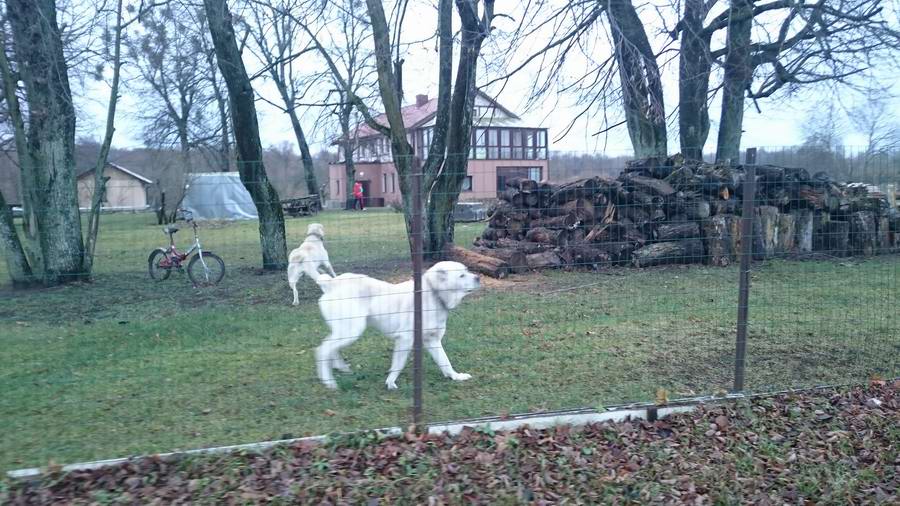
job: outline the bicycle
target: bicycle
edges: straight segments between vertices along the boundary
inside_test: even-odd
[[[168,279],[171,274],[172,270],[184,271],[184,262],[189,256],[191,257],[187,264],[187,274],[194,286],[210,286],[218,284],[225,275],[225,263],[218,255],[202,249],[195,220],[188,219],[192,226],[194,234],[194,243],[188,251],[182,253],[177,250],[174,241],[174,235],[180,228],[172,226],[166,226],[162,231],[169,236],[170,245],[166,248],[158,248],[153,250],[148,257],[148,264],[150,277],[158,282]]]

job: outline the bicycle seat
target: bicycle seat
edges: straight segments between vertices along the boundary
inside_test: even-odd
[[[180,228],[174,227],[170,227],[168,226],[163,229],[163,232],[170,235],[176,233],[179,229]]]

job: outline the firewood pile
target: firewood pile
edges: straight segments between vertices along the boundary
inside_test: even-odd
[[[453,248],[451,256],[478,271],[496,277],[527,269],[570,267],[598,268],[612,265],[649,266],[667,264],[703,263],[722,267],[736,261],[740,253],[742,200],[745,173],[744,168],[685,161],[678,155],[663,159],[652,158],[631,161],[617,179],[594,177],[558,184],[522,179],[509,180],[498,201],[488,212],[488,224],[471,249]],[[752,249],[755,260],[818,251],[832,256],[869,255],[900,251],[900,218],[879,189],[862,184],[840,184],[822,172],[811,174],[806,169],[756,165],[757,189],[754,200]]]

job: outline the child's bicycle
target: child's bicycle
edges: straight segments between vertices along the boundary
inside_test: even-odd
[[[195,221],[188,219],[192,226],[194,234],[194,244],[186,253],[177,252],[173,236],[179,229],[173,226],[168,226],[163,229],[164,233],[168,235],[170,244],[167,248],[158,248],[152,251],[148,258],[149,272],[152,279],[159,281],[167,280],[171,274],[172,270],[184,271],[183,263],[190,255],[191,257],[187,264],[187,274],[194,286],[210,286],[219,283],[225,274],[225,265],[223,260],[213,253],[202,249],[197,231],[197,226]]]

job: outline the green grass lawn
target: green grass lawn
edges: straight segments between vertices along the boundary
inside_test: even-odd
[[[401,375],[397,392],[383,388],[392,350],[389,339],[371,332],[345,352],[354,373],[338,376],[339,392],[324,390],[315,377],[313,351],[326,332],[315,302],[319,288],[305,280],[301,306],[293,307],[284,274],[260,273],[256,223],[209,224],[200,230],[204,245],[222,255],[229,272],[215,289],[193,290],[183,274],[157,284],[146,276],[146,254],[166,240],[150,214],[104,215],[94,282],[18,293],[0,287],[0,419],[0,469],[228,444],[349,429],[405,424],[411,402],[411,367]],[[548,272],[487,281],[485,289],[467,299],[451,317],[444,345],[456,369],[474,375],[468,383],[446,381],[426,357],[425,404],[428,420],[442,420],[528,410],[603,405],[653,399],[658,388],[667,388],[673,396],[710,393],[731,387],[738,270],[692,266],[641,270],[618,269],[602,272]],[[900,262],[895,255],[862,260],[824,261],[774,261],[754,267],[746,385],[754,391],[864,380],[875,374],[887,377],[900,374]],[[400,214],[379,211],[329,212],[314,218],[325,225],[328,249],[337,272],[356,271],[394,280],[409,276],[408,247]],[[289,247],[297,247],[311,218],[287,220]],[[457,243],[468,245],[484,224],[459,224]],[[190,242],[189,230],[176,235],[179,245]]]

